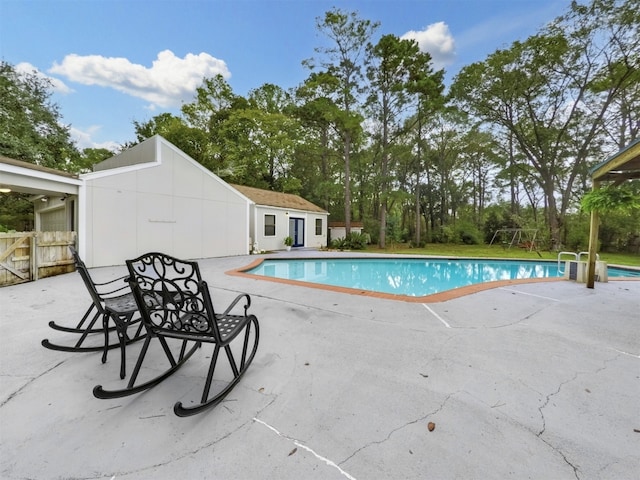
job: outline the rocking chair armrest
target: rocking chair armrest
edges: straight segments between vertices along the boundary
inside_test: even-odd
[[[251,299],[249,294],[244,293],[238,295],[229,305],[226,309],[220,316],[226,316],[230,314],[230,312],[243,298],[246,299],[246,303],[243,307],[245,316],[247,315],[247,311],[251,304]]]
[[[131,290],[127,282],[128,276],[123,276],[106,282],[97,283],[99,282],[94,282],[94,287],[100,296],[108,296]],[[123,282],[123,284],[119,286],[115,282]]]
[[[114,279],[105,282],[99,283],[101,282],[92,282],[97,286],[106,286],[114,283],[119,281],[124,282],[126,283],[129,276],[130,275],[123,275],[125,276],[118,277]]]

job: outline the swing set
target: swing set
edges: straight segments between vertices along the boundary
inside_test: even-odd
[[[502,242],[503,248],[510,248],[515,245],[516,246],[531,251],[537,250],[538,246],[536,240],[538,229],[508,228],[510,229],[497,229],[489,245],[492,245],[497,239]],[[510,242],[508,241],[509,237],[511,238]]]

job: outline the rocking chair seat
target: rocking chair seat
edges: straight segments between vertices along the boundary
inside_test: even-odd
[[[102,363],[106,363],[108,350],[120,347],[121,355],[120,377],[124,378],[126,374],[126,345],[144,338],[143,325],[138,314],[138,308],[134,297],[126,281],[126,275],[103,283],[94,282],[86,266],[77,252],[73,247],[69,247],[74,259],[76,269],[79,273],[92,300],[91,304],[78,324],[74,327],[67,327],[49,321],[49,326],[55,330],[81,335],[74,345],[62,345],[54,343],[45,338],[41,343],[47,349],[70,352],[90,352],[103,351]],[[105,337],[102,345],[86,346],[85,342],[90,335],[99,333]],[[110,344],[109,336],[115,330],[119,341]],[[129,327],[137,324],[136,333],[131,337],[128,333]],[[101,328],[94,326],[100,317],[103,323]]]
[[[222,314],[217,314],[214,310],[208,286],[202,279],[197,262],[180,260],[162,253],[149,253],[135,259],[126,261],[130,273],[128,280],[147,332],[144,344],[126,388],[110,390],[104,389],[100,384],[93,389],[94,396],[103,399],[116,398],[138,393],[153,387],[177,371],[195,352],[204,343],[213,345],[213,351],[200,402],[193,407],[184,407],[180,401],[174,405],[174,413],[179,416],[189,416],[205,410],[219,403],[237,384],[254,358],[259,340],[259,324],[255,315],[247,314],[252,301],[248,294],[239,294]],[[152,339],[158,340],[169,362],[169,368],[160,375],[139,383],[138,378]],[[222,388],[210,396],[211,388],[218,358],[221,348],[225,352],[233,378]],[[168,339],[179,340],[181,345],[177,357],[169,346]],[[235,350],[240,350],[238,360],[232,349],[235,338],[242,339]],[[241,310],[241,313],[231,313],[233,309]]]
[[[134,297],[132,293],[128,293],[117,297],[109,298],[104,298],[105,308],[106,309],[119,313],[133,312],[137,312],[138,308]]]

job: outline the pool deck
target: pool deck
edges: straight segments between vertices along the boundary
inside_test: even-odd
[[[93,385],[120,386],[117,350],[102,365],[99,353],[80,354],[51,351],[40,346],[41,339],[62,340],[70,335],[49,329],[48,321],[74,325],[87,307],[88,295],[78,274],[73,273],[0,289],[0,479],[351,479],[638,479],[640,458],[640,281],[597,282],[594,290],[574,282],[515,283],[433,303],[408,302],[291,285],[224,273],[250,264],[257,256],[201,259],[202,276],[209,282],[216,306],[223,307],[239,292],[249,293],[262,330],[257,356],[243,379],[220,406],[188,419],[174,416],[172,406],[178,400],[197,399],[210,354],[204,347],[177,373],[150,391],[122,399],[98,400],[92,396]],[[91,269],[96,279],[106,280],[123,274],[125,267]],[[140,343],[128,347],[128,372],[132,370]],[[319,256],[324,252],[292,251],[274,256]]]

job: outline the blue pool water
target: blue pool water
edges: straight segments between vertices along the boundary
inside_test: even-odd
[[[260,265],[246,272],[254,275],[393,294],[419,297],[474,284],[503,280],[554,277],[563,276],[558,271],[558,262],[506,260],[458,259],[371,258],[344,258],[340,259],[266,259]],[[640,271],[608,267],[608,277],[640,277]],[[560,268],[564,269],[564,261]]]

